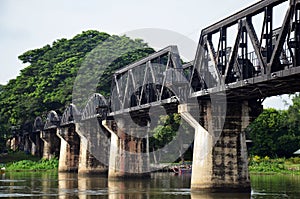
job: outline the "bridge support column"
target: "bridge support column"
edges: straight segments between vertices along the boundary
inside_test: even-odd
[[[44,144],[43,153],[43,158],[46,159],[50,159],[55,157],[59,158],[60,144],[60,139],[56,136],[57,128],[53,128],[55,129],[52,129],[41,131],[41,136],[40,134],[42,141],[43,139]]]
[[[108,178],[139,178],[150,177],[149,168],[150,163],[149,156],[148,138],[144,131],[144,128],[129,128],[125,129],[124,121],[120,120],[117,121],[119,122],[103,120],[103,125],[111,134],[110,156],[109,165],[109,171]]]
[[[195,128],[194,150],[193,159],[193,169],[191,183],[191,189],[207,192],[250,192],[251,190],[248,168],[246,141],[244,130],[250,123],[254,119],[258,116],[257,109],[262,110],[259,102],[251,102],[246,101],[242,102],[228,102],[225,104],[216,104],[212,105],[210,101],[202,101],[200,109],[200,123],[203,124],[203,128],[188,112],[188,109],[186,105],[180,105],[179,110],[183,118],[191,125]],[[225,115],[221,115],[222,111],[226,111],[226,119]],[[224,121],[224,127],[221,126]],[[227,106],[226,110],[223,109]]]
[[[42,156],[41,141],[42,141],[40,137],[40,132],[32,132],[29,137],[29,139],[31,142],[32,143],[31,148],[31,154],[34,156],[42,157],[40,156]]]
[[[32,143],[29,136],[29,133],[25,132],[27,133],[24,133],[23,137],[24,141],[24,152],[29,154],[30,152],[31,154],[32,148]]]
[[[59,129],[57,133],[58,138],[59,137],[61,141],[60,150],[60,154],[58,171],[61,172],[68,172],[77,171],[78,169],[79,148],[79,137],[77,133],[75,131],[75,124],[70,124]]]
[[[94,123],[90,121],[85,121],[82,123],[76,123],[76,131],[80,138],[79,164],[78,169],[78,174],[107,174],[108,170],[108,158],[109,154],[107,149],[109,145],[107,139],[103,139],[105,136],[101,135],[100,128],[101,128],[98,123]]]

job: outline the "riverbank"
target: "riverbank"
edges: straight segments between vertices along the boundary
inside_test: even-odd
[[[5,171],[32,171],[53,170],[57,170],[58,166],[58,159],[53,159],[49,160],[41,159],[35,156],[30,155],[23,152],[10,152],[6,154],[0,154],[0,168],[5,168]],[[270,175],[275,174],[291,174],[300,175],[300,157],[295,157],[287,159],[283,158],[278,158],[272,159],[267,156],[265,157],[253,156],[249,158],[249,168],[250,174],[266,174]],[[172,164],[164,164],[156,165],[155,169],[151,164],[152,171],[160,171],[167,172],[172,171],[172,167],[175,165],[180,165],[180,163],[174,163]],[[193,164],[190,161],[189,164]]]
[[[265,157],[254,156],[250,158],[249,159],[249,170],[251,174],[293,174],[300,175],[300,157],[295,157],[287,159],[283,158],[278,158],[272,159],[267,156]]]
[[[1,154],[0,159],[0,167],[2,172],[5,171],[5,172],[10,171],[18,171],[16,172],[25,171],[36,171],[53,170],[57,170],[58,166],[58,159],[54,158],[49,160],[43,159],[38,158],[38,157],[27,154],[23,152],[10,152],[6,154]]]

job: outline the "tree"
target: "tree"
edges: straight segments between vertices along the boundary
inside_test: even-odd
[[[250,132],[250,137],[253,141],[253,145],[251,149],[251,154],[253,154],[261,156],[276,156],[277,146],[276,140],[287,132],[285,127],[284,129],[284,127],[286,118],[284,117],[287,115],[282,112],[284,111],[280,111],[270,108],[272,109],[265,109],[258,117],[255,121],[251,123],[248,129]]]
[[[292,98],[293,104],[287,110],[265,109],[261,115],[252,123],[250,125],[247,130],[249,134],[250,138],[253,142],[253,146],[251,147],[250,154],[255,155],[263,156],[280,157],[288,157],[292,156],[294,152],[300,148],[300,97],[298,93]]]
[[[187,144],[185,141],[184,137],[189,136],[193,136],[194,138],[194,130],[188,124],[183,121],[182,120],[180,114],[176,113],[172,113],[174,114],[161,115],[158,122],[157,126],[150,132],[152,136],[150,137],[149,142],[150,151],[154,152],[158,150],[161,151],[160,149],[164,147],[171,142],[175,142],[175,144],[173,143],[177,149],[178,151],[178,154],[169,154],[171,161],[171,159],[175,160],[178,158],[179,153],[180,159],[183,163],[185,159],[185,153],[187,149],[193,149],[190,147],[187,148],[183,145]],[[154,157],[155,163],[159,162],[159,157]],[[181,125],[182,129],[178,130]],[[178,136],[178,133],[182,134]],[[192,159],[191,158],[190,155],[188,158]],[[178,132],[180,131],[184,131],[185,132]],[[188,135],[191,134],[193,135]]]
[[[107,66],[105,73],[104,81],[100,81],[97,86],[98,89],[93,92],[101,92],[108,96],[110,91],[111,74],[117,69],[146,56],[155,51],[141,40],[137,39],[133,40],[125,36],[116,36],[94,30],[89,30],[81,33],[70,39],[62,38],[44,46],[44,47],[28,51],[19,56],[20,61],[29,65],[23,69],[18,77],[9,81],[7,85],[0,86],[0,137],[9,132],[12,126],[22,126],[28,123],[32,123],[37,116],[45,117],[50,110],[55,110],[61,115],[65,108],[72,100],[72,95],[74,82],[78,75],[78,71],[82,66],[88,55],[92,52],[102,52],[107,57],[115,57],[114,62]],[[118,56],[117,52],[111,49],[124,50],[125,54]],[[108,42],[111,45],[101,45]],[[139,49],[134,51],[130,49]]]

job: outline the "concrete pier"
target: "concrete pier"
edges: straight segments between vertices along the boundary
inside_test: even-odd
[[[75,130],[76,128],[76,122],[75,124],[76,119],[80,117],[80,114],[76,107],[72,104],[65,109],[65,110],[61,119],[60,127],[57,133],[57,135],[60,139],[61,143],[60,148],[60,154],[58,171],[61,172],[69,172],[78,171],[79,158],[80,142],[79,136]]]
[[[60,148],[60,140],[57,135],[58,127],[60,122],[59,117],[55,111],[50,111],[47,116],[46,122],[43,130],[40,135],[42,140],[43,140],[43,158],[48,159],[54,158],[55,157],[59,158]]]
[[[97,118],[96,118],[89,121],[85,121],[79,124],[78,122],[76,125],[76,131],[80,138],[79,166],[78,171],[79,174],[90,174],[94,173],[99,174],[107,174],[108,172],[109,143],[109,139],[105,135],[101,134],[102,130],[97,121]]]
[[[250,123],[254,119],[256,118],[262,109],[261,105],[257,101],[251,102],[247,101],[239,102],[228,102],[225,104],[216,104],[212,105],[210,101],[203,101],[200,108],[200,122],[203,126],[200,125],[189,113],[187,105],[179,105],[179,111],[182,116],[189,124],[195,128],[194,152],[193,157],[193,169],[191,183],[191,190],[210,192],[250,192],[251,190],[248,166],[246,142],[244,130]],[[223,112],[225,115],[221,116]]]
[[[31,154],[40,157],[42,157],[43,153],[43,142],[40,137],[41,131],[43,130],[44,126],[44,124],[41,117],[37,117],[34,122],[33,127],[32,133],[30,135],[30,139],[32,143],[32,147]]]
[[[88,174],[92,173],[103,174],[107,174],[108,170],[110,141],[110,136],[106,129],[102,125],[102,120],[106,117],[108,106],[107,108],[107,103],[104,97],[98,93],[94,93],[89,99],[85,108],[82,113],[81,121],[78,123],[76,123],[76,131],[80,138],[80,149],[78,174]]]
[[[148,138],[144,136],[136,137],[134,134],[138,135],[140,132],[140,135],[146,134],[144,133],[141,128],[125,127],[124,120],[120,119],[116,121],[111,120],[107,120],[103,121],[103,125],[111,134],[110,156],[109,165],[109,169],[108,178],[141,178],[150,177],[149,168],[149,157]]]
[[[80,140],[78,135],[75,131],[75,124],[69,124],[69,125],[62,127],[58,130],[57,136],[59,137],[61,141],[60,150],[60,155],[58,171],[61,172],[68,172],[77,171],[78,169],[79,160]]]

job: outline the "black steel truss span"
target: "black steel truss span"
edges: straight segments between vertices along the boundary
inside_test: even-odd
[[[89,99],[82,113],[81,121],[82,120],[86,120],[96,118],[100,118],[98,119],[104,118],[106,117],[108,110],[108,106],[107,101],[105,98],[105,97],[98,93],[94,93]]]
[[[115,72],[112,83],[110,105],[111,111],[109,115],[111,116],[123,113],[124,112],[131,112],[144,109],[148,109],[152,106],[156,106],[171,103],[176,103],[186,97],[183,93],[181,93],[183,87],[189,83],[183,75],[183,69],[179,55],[178,50],[176,46],[169,46],[145,58],[138,61]]]
[[[44,130],[54,129],[58,127],[59,127],[60,122],[60,118],[57,113],[53,110],[51,110],[47,115],[46,121],[44,127],[43,131]]]
[[[208,98],[213,94],[226,95],[227,99],[239,100],[244,99],[262,99],[266,97],[299,91],[300,83],[300,0],[263,0],[236,13],[202,30],[197,49],[195,60],[183,65],[176,46],[169,46],[147,57],[129,65],[115,72],[112,81],[112,88],[109,103],[101,94],[95,93],[90,97],[82,113],[72,104],[67,107],[61,119],[55,111],[50,111],[44,124],[41,117],[37,117],[34,123],[33,132],[37,132],[52,129],[77,122],[96,118],[100,121],[108,116],[113,116],[130,113],[130,116],[136,119],[144,119],[149,120],[149,109],[154,106],[162,106],[168,112],[173,112],[177,108],[177,104],[197,98],[199,99]],[[279,27],[274,28],[274,9],[286,3],[286,10]],[[257,27],[254,22],[257,15],[262,18],[261,26]],[[17,127],[24,130],[28,127]]]
[[[76,121],[80,121],[81,117],[81,114],[77,108],[74,104],[70,104],[65,110],[61,118],[61,121],[60,126],[63,126],[75,123]]]
[[[279,80],[282,76],[286,78],[287,74],[292,75],[291,79],[298,78],[295,73],[299,70],[293,68],[300,66],[300,0],[290,0],[289,3],[285,0],[265,0],[257,3],[202,30],[198,46],[194,63],[190,70],[190,74],[191,96],[195,97],[204,96],[208,94],[225,90],[236,96],[240,94],[248,94],[242,92],[251,92],[255,89],[260,91],[257,93],[253,92],[252,97],[269,96],[277,92],[267,92],[270,87],[285,88]],[[274,30],[274,10],[283,3],[287,4],[287,8],[280,27]],[[262,27],[256,27],[253,22],[257,16],[262,16]],[[229,39],[233,39],[233,44],[229,44]],[[293,92],[294,88],[286,92]],[[281,90],[278,94],[283,94]]]

